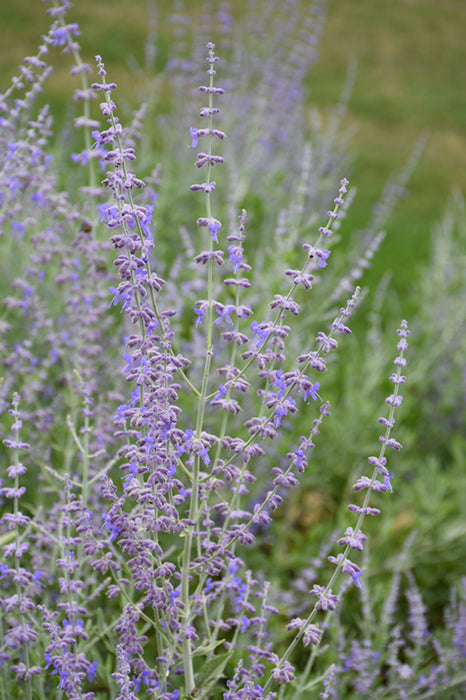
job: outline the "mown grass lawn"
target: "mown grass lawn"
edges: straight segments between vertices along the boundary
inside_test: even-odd
[[[349,106],[349,119],[355,123],[356,131],[349,149],[354,156],[352,178],[358,187],[359,206],[354,208],[355,223],[363,225],[367,210],[378,194],[385,179],[398,170],[421,132],[426,131],[428,137],[422,158],[411,179],[408,198],[398,205],[387,227],[388,233],[381,252],[384,265],[389,259],[394,273],[393,283],[399,292],[405,293],[410,290],[414,274],[429,248],[431,226],[438,218],[452,189],[465,190],[466,134],[466,49],[463,30],[466,22],[466,5],[458,0],[447,0],[441,3],[422,0],[370,1],[330,0],[326,31],[320,49],[320,59],[310,83],[312,99],[322,107],[330,102],[337,89],[339,75],[343,77],[348,58],[356,57],[358,72]],[[381,271],[376,262],[367,279],[374,283]]]

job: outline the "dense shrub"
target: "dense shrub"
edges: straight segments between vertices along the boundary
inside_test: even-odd
[[[417,533],[398,543],[386,569],[368,548],[366,530],[381,538],[379,516],[396,482],[401,444],[392,432],[404,392],[408,323],[400,321],[394,352],[374,304],[368,333],[357,356],[348,349],[351,318],[364,296],[355,284],[379,247],[386,210],[406,183],[406,172],[388,191],[366,233],[355,240],[357,258],[348,270],[339,269],[333,244],[354,194],[340,172],[344,159],[338,138],[342,108],[329,130],[309,129],[303,108],[303,84],[322,28],[323,8],[319,2],[303,16],[292,3],[252,5],[251,35],[240,45],[227,5],[210,18],[219,46],[198,37],[189,61],[184,43],[163,65],[161,81],[171,93],[173,113],[160,117],[155,143],[149,120],[154,104],[143,105],[126,125],[119,114],[115,89],[100,56],[96,57],[97,79],[87,83],[93,68],[81,61],[77,25],[66,23],[67,1],[49,8],[52,24],[35,57],[28,57],[0,102],[2,169],[0,185],[4,301],[1,324],[2,414],[0,658],[4,698],[225,698],[461,697],[465,685],[466,623],[465,581],[443,597],[444,618],[434,631],[410,559]],[[417,357],[406,411],[408,444],[429,412],[417,416],[414,406],[438,398],[442,409],[462,412],[454,379],[461,365],[463,312],[442,313],[442,299],[457,295],[462,286],[461,261],[455,260],[455,232],[461,220],[461,198],[455,198],[431,267],[446,277],[430,300],[428,288],[420,291],[424,304],[414,324],[442,328],[435,352],[412,351]],[[49,70],[45,59],[54,45],[74,56],[73,76],[83,82],[73,95],[83,110],[73,121],[85,144],[67,155],[55,146],[49,109],[36,103]],[[300,541],[319,546],[313,560],[299,548],[295,493],[314,494],[314,533]],[[440,443],[462,445],[457,421],[444,418],[440,438],[432,436],[432,460]],[[381,411],[382,372],[388,370],[390,356],[395,357],[385,411]],[[332,430],[331,394],[340,395],[345,407]],[[194,96],[200,63],[208,70]],[[179,12],[170,19],[179,31],[185,24]],[[378,410],[381,435],[371,434]],[[75,134],[67,141],[70,150],[79,142]],[[97,98],[102,117],[92,111]],[[209,16],[198,25],[206,32]]]

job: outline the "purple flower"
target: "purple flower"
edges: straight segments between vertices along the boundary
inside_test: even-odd
[[[335,609],[339,598],[335,595],[330,590],[326,592],[326,589],[322,586],[315,584],[309,592],[311,595],[315,596],[319,599],[316,604],[316,608],[325,611],[329,610],[332,611]]]
[[[283,662],[278,662],[276,666],[272,669],[271,674],[275,681],[280,685],[284,685],[295,679],[294,668],[289,661]],[[273,655],[274,657],[277,655]]]
[[[257,335],[257,339],[254,347],[258,348],[263,344],[268,337],[270,332],[269,329],[260,326],[256,320],[251,323],[251,329],[253,332],[252,341]]]
[[[43,575],[44,574],[40,571],[36,571],[34,574],[34,578],[33,579],[35,584],[38,588],[42,588],[43,587],[43,583],[42,585],[39,580]]]
[[[191,148],[196,148],[198,144],[198,131],[196,128],[192,127],[189,129],[189,133],[192,138]]]
[[[202,448],[197,450],[197,453],[201,458],[205,466],[208,466],[210,463],[210,459],[207,448]]]
[[[319,258],[319,267],[324,268],[327,266],[327,261],[332,251],[328,250],[321,250],[318,256]]]
[[[218,388],[218,391],[213,400],[213,401],[217,401],[221,399],[226,395],[228,391],[224,385],[220,384]]]
[[[68,39],[71,40],[72,35],[78,36],[80,32],[79,31],[78,24],[75,23],[57,27],[49,33],[52,39],[52,43],[56,46],[65,46]]]
[[[197,317],[196,319],[195,326],[196,327],[200,326],[203,320],[205,312],[203,308],[199,308],[193,307],[193,309]]]
[[[213,217],[205,218],[207,217],[201,217],[197,219],[197,225],[202,228],[203,226],[208,227],[211,234],[212,240],[218,244],[218,232],[222,226],[220,221],[219,221]]]
[[[274,425],[277,429],[280,425],[283,417],[284,417],[290,412],[294,413],[296,410],[296,403],[291,397],[287,397],[282,403],[277,406],[274,416]]]
[[[128,309],[131,302],[131,294],[120,292],[113,286],[109,286],[109,290],[114,296],[113,301],[112,299],[112,304],[116,306],[121,300],[122,303],[122,311]]]
[[[303,636],[303,643],[305,647],[311,644],[316,646],[316,645],[320,644],[321,639],[323,634],[323,632],[320,628],[313,624],[310,624],[306,629]]]
[[[351,548],[361,550],[363,549],[363,543],[367,540],[367,536],[359,530],[355,532],[352,527],[348,527],[345,532],[345,535],[337,540],[337,544],[345,546],[345,545],[349,545]]]
[[[393,489],[391,483],[391,479],[392,479],[394,475],[394,471],[390,474],[385,476],[384,479],[384,485],[387,490],[391,492],[393,492]]]
[[[358,566],[350,560],[346,558],[343,561],[343,554],[339,553],[336,557],[332,556],[328,557],[329,561],[337,565],[342,564],[342,569],[343,573],[349,574],[352,579],[354,584],[359,588],[361,588],[361,584],[358,578],[362,575],[362,571],[359,566]]]
[[[236,308],[232,305],[225,306],[221,305],[217,306],[216,311],[219,316],[219,318],[213,323],[218,324],[225,320],[227,324],[233,325],[233,323],[229,317],[230,315]]]
[[[316,383],[310,386],[305,388],[304,395],[304,401],[307,401],[310,396],[314,401],[317,401],[318,397],[318,393],[317,393],[320,387],[320,383],[316,381]]]
[[[276,378],[272,385],[272,386],[276,386],[278,387],[277,398],[281,399],[282,398],[284,394],[286,389],[286,385],[283,379],[283,369],[279,369],[276,374]]]
[[[243,258],[243,253],[242,249],[237,246],[232,245],[228,247],[229,258],[228,256],[229,261],[233,263],[233,270],[235,274],[237,273],[240,268],[241,263]]]
[[[218,243],[218,232],[221,227],[221,223],[217,220],[212,218],[209,220],[208,227],[210,231],[211,235],[211,236],[214,242]]]

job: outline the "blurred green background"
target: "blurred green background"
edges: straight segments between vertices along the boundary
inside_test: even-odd
[[[409,183],[409,196],[399,203],[388,221],[386,240],[364,282],[373,287],[386,267],[393,271],[392,287],[406,299],[429,250],[432,224],[441,218],[451,189],[465,190],[466,136],[466,2],[460,0],[329,0],[326,26],[318,48],[319,58],[312,68],[308,81],[308,102],[325,112],[338,102],[350,61],[356,61],[357,72],[345,122],[354,132],[348,148],[351,161],[348,176],[358,189],[357,202],[349,214],[352,227],[363,227],[387,180],[401,170],[420,134],[427,132],[427,142],[420,161]],[[132,57],[142,64],[144,42],[147,30],[148,3],[144,0],[78,0],[68,15],[68,21],[79,22],[84,56],[90,63],[97,52],[103,56],[109,73],[119,86],[121,95],[135,105],[137,100],[138,81],[134,78]],[[43,3],[35,0],[17,0],[0,4],[0,20],[2,28],[2,45],[0,51],[0,85],[5,88],[23,57],[36,51],[39,35],[49,27]],[[67,59],[60,59],[46,93],[56,114],[63,115],[70,95]],[[176,8],[177,3],[164,0],[157,3],[159,38],[163,43],[167,30],[162,19]],[[187,0],[184,4],[194,23],[199,20],[200,1]],[[233,13],[239,17],[246,12],[247,0],[234,0]],[[221,2],[214,0],[212,6],[217,9]]]

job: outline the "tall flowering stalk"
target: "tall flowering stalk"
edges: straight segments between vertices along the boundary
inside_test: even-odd
[[[190,133],[193,139],[192,146],[196,146],[199,138],[208,137],[208,153],[200,152],[197,157],[196,165],[199,169],[206,166],[206,182],[194,187],[204,190],[206,205],[206,217],[202,217],[197,220],[198,227],[207,227],[210,234],[207,268],[207,329],[205,361],[199,395],[197,401],[197,415],[194,441],[201,441],[203,433],[209,380],[213,355],[212,340],[213,318],[213,269],[215,264],[213,243],[218,243],[218,234],[222,223],[213,217],[211,195],[216,183],[210,179],[213,166],[223,162],[223,158],[212,153],[212,136],[223,140],[226,136],[222,131],[213,128],[213,117],[220,112],[214,105],[214,95],[223,95],[224,89],[214,86],[215,66],[219,58],[214,54],[215,44],[209,43],[207,60],[209,67],[207,73],[209,77],[209,85],[200,87],[201,92],[208,95],[208,105],[201,110],[201,116],[207,119],[207,129],[191,129]],[[183,555],[183,564],[181,584],[181,598],[185,613],[185,630],[190,626],[191,608],[189,586],[194,529],[190,529],[186,534]],[[199,482],[201,467],[201,460],[207,462],[206,451],[197,453],[193,467],[189,514],[191,520],[196,521],[199,510]],[[185,634],[183,644],[183,662],[185,677],[185,688],[187,693],[191,693],[195,687],[193,669],[191,641],[188,634]]]
[[[252,577],[236,550],[253,545],[257,526],[267,527],[287,490],[298,485],[322,419],[330,414],[328,402],[321,402],[320,417],[314,420],[312,429],[288,455],[288,468],[273,467],[273,483],[251,510],[243,503],[256,479],[249,465],[265,456],[264,441],[274,441],[283,425],[298,411],[298,401],[318,400],[320,384],[309,375],[326,371],[326,356],[337,347],[336,335],[351,333],[347,326],[359,289],[334,321],[330,333],[319,332],[315,348],[295,360],[302,368],[286,371],[287,339],[291,329],[285,322],[287,315],[297,316],[301,309],[292,296],[299,285],[309,292],[314,277],[309,270],[325,268],[330,251],[321,249],[321,241],[333,234],[329,226],[337,217],[348,183],[343,179],[335,204],[314,245],[304,244],[308,259],[301,269],[285,270],[292,282],[286,294],[276,294],[270,304],[271,320],[253,321],[248,334],[243,326],[253,312],[241,297],[250,285],[243,247],[247,217],[244,211],[239,218],[239,233],[229,235],[228,261],[235,275],[222,279],[227,299],[218,301],[213,271],[224,265],[225,253],[218,248],[221,223],[214,215],[212,168],[224,160],[213,152],[213,143],[225,140],[225,133],[215,128],[213,120],[220,112],[213,99],[224,92],[214,85],[215,45],[207,44],[209,85],[199,88],[209,101],[199,114],[208,121],[206,128],[190,128],[193,148],[204,138],[208,147],[197,154],[196,167],[206,169],[205,181],[190,188],[205,194],[206,215],[196,219],[199,228],[208,232],[208,247],[195,257],[195,263],[207,269],[206,298],[195,302],[197,333],[204,336],[204,360],[190,372],[197,382],[188,379],[188,360],[175,352],[170,320],[174,312],[161,309],[157,295],[166,283],[151,270],[152,208],[136,205],[131,191],[144,185],[128,168],[135,157],[134,150],[123,146],[123,133],[111,95],[114,85],[107,82],[102,60],[96,57],[102,82],[91,86],[106,95],[101,107],[110,127],[94,136],[99,146],[107,150],[103,160],[113,164],[104,181],[115,201],[101,207],[102,217],[112,231],[121,281],[110,290],[139,331],[128,336],[126,378],[136,385],[129,402],[119,407],[115,420],[119,435],[128,441],[119,451],[125,479],[122,498],[109,481],[104,494],[113,503],[104,519],[111,541],[119,544],[132,580],[144,596],[138,604],[127,599],[122,582],[116,579],[110,595],[124,594],[127,601],[119,629],[134,631],[121,637],[122,656],[140,679],[160,689],[173,687],[172,666],[182,663],[185,694],[206,694],[241,644],[241,632],[266,625],[273,608],[264,603],[261,614],[252,601],[267,599],[261,585]],[[287,658],[279,659],[266,641],[261,641],[251,648],[252,668],[240,661],[237,680],[229,684],[229,698],[248,697],[265,672],[264,659],[273,665],[264,693],[272,681],[285,684],[294,677]],[[133,649],[143,650],[134,625],[142,618],[153,628],[157,643],[157,666],[152,668]],[[260,412],[245,420],[239,419],[243,408],[234,395],[247,393],[253,380],[256,385]],[[178,557],[165,551],[172,532],[183,545]],[[200,674],[194,659],[202,654],[211,660],[210,674]],[[177,398],[183,387],[176,380],[176,374],[195,398],[184,405]],[[215,368],[224,380],[219,385],[213,377],[213,360],[229,358]],[[114,676],[121,688],[127,684],[127,673]],[[223,412],[220,428],[215,429],[217,409]],[[116,555],[113,547],[106,553],[107,563]],[[219,644],[228,650],[223,656],[215,652]],[[237,430],[248,431],[245,439]],[[124,504],[134,502],[130,510]]]
[[[387,397],[386,402],[390,408],[388,417],[379,417],[379,423],[385,427],[385,432],[380,437],[381,446],[378,456],[369,456],[369,463],[374,466],[371,477],[361,476],[353,486],[355,492],[366,491],[362,505],[350,504],[348,509],[359,516],[355,527],[348,527],[343,536],[337,540],[337,544],[344,547],[344,551],[336,556],[330,555],[328,559],[336,568],[326,587],[315,584],[309,592],[318,599],[312,610],[306,619],[296,618],[287,626],[289,630],[298,629],[299,631],[280,661],[280,667],[283,668],[294,649],[302,638],[305,647],[312,643],[313,647],[305,672],[300,676],[298,688],[292,699],[297,700],[309,681],[309,677],[322,636],[323,631],[328,625],[328,620],[339,601],[339,596],[333,593],[333,587],[341,573],[349,575],[356,586],[360,589],[362,572],[361,568],[349,558],[351,550],[362,551],[367,538],[361,529],[365,516],[380,516],[381,510],[369,504],[373,493],[392,491],[391,480],[395,474],[387,469],[387,459],[385,455],[387,447],[399,452],[403,446],[390,435],[395,423],[395,409],[401,405],[402,399],[399,388],[406,382],[406,377],[401,373],[406,363],[405,353],[408,346],[409,333],[407,321],[402,321],[401,326],[397,331],[399,339],[397,346],[399,353],[394,362],[397,369],[389,378],[394,385],[394,392]],[[312,623],[320,610],[326,612],[321,628]]]
[[[20,680],[24,680],[27,700],[32,700],[32,678],[41,672],[40,667],[32,662],[31,650],[39,637],[29,617],[36,607],[37,590],[41,585],[40,580],[41,572],[32,572],[23,564],[30,546],[23,536],[23,529],[29,527],[30,517],[22,513],[19,508],[20,498],[26,493],[26,487],[20,484],[27,470],[20,456],[30,450],[30,445],[21,439],[22,420],[19,408],[20,396],[15,392],[9,414],[14,417],[11,429],[13,434],[12,438],[4,438],[3,443],[11,453],[12,464],[6,469],[10,486],[8,480],[0,489],[0,498],[12,504],[11,512],[4,512],[1,522],[13,536],[11,542],[3,545],[4,560],[0,566],[0,577],[5,581],[13,583],[14,594],[2,596],[2,608],[8,619],[0,621],[0,637],[5,661],[13,660],[12,669]]]

